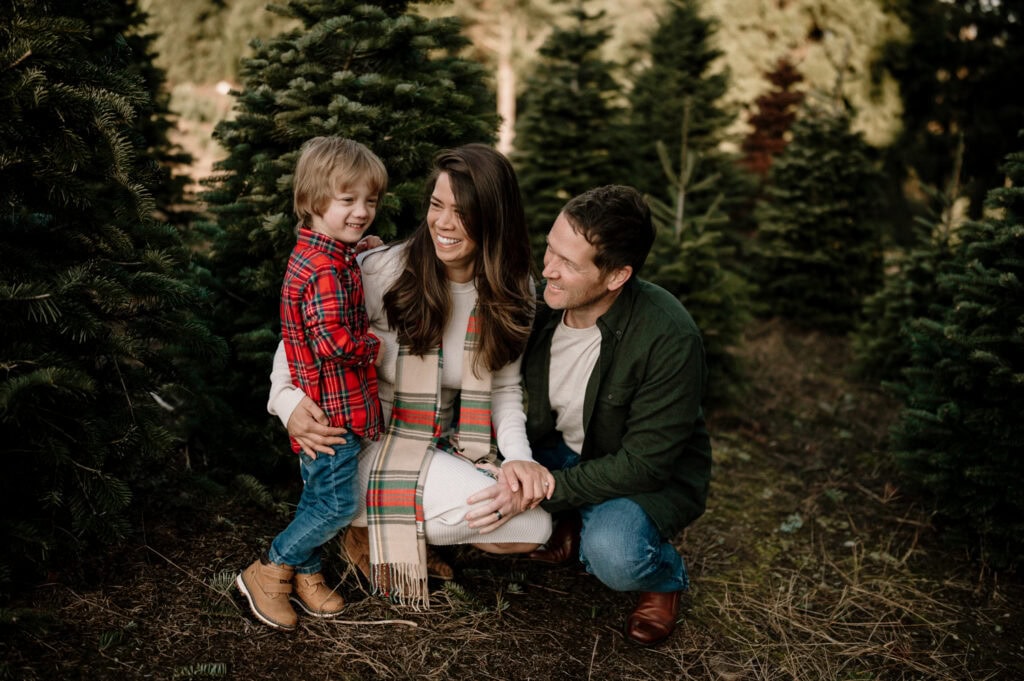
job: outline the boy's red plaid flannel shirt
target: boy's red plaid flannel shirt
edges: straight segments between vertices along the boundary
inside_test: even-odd
[[[360,437],[375,438],[383,431],[383,421],[378,397],[375,361],[381,341],[370,333],[361,276],[353,247],[300,226],[297,243],[289,259],[282,287],[281,304],[282,336],[291,373],[298,386],[327,413],[331,425],[343,427]],[[293,438],[291,447],[297,452],[302,450]]]

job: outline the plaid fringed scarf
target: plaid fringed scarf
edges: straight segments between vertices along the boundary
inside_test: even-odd
[[[404,345],[399,347],[392,412],[389,425],[373,465],[367,492],[372,590],[407,605],[429,607],[422,493],[424,475],[436,450],[462,456],[475,463],[493,462],[495,458],[490,415],[491,375],[488,370],[479,378],[474,371],[479,343],[475,308],[470,316],[465,342],[457,433],[452,435],[449,442],[442,440],[441,407],[441,374],[443,355],[439,347],[422,356],[412,355]]]

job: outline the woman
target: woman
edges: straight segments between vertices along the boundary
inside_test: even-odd
[[[533,309],[529,243],[518,185],[511,165],[503,155],[483,145],[473,144],[438,153],[427,188],[429,205],[426,218],[406,241],[366,254],[361,262],[367,310],[373,333],[383,341],[379,375],[380,398],[389,429],[383,440],[362,443],[359,481],[367,489],[366,506],[345,536],[345,548],[358,565],[369,535],[372,588],[411,604],[426,603],[426,544],[469,544],[493,553],[529,552],[546,541],[551,531],[550,516],[536,506],[553,491],[555,481],[547,469],[533,461],[526,435],[520,380],[520,358],[530,331]],[[323,426],[320,410],[294,386],[280,346],[275,359],[269,407],[305,449],[323,451],[344,432]],[[468,524],[469,496],[493,485],[496,478],[518,494],[519,508],[493,512],[493,522]],[[492,432],[505,462],[494,466]]]

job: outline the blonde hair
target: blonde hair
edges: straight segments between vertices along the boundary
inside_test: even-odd
[[[358,182],[366,182],[371,192],[382,194],[386,191],[388,177],[386,169],[379,157],[362,144],[350,139],[334,136],[317,136],[302,144],[293,179],[294,193],[294,211],[301,224],[308,225],[313,215],[321,216],[338,192]]]

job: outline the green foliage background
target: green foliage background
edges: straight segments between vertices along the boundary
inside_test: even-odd
[[[265,413],[266,376],[277,340],[277,292],[292,238],[291,173],[299,146],[315,134],[351,135],[372,147],[388,165],[392,187],[378,218],[378,232],[393,238],[409,230],[421,216],[420,191],[432,155],[440,148],[471,141],[495,142],[495,73],[510,35],[521,43],[512,63],[519,77],[518,140],[513,152],[537,246],[562,202],[583,189],[610,181],[638,185],[650,197],[662,229],[646,273],[678,295],[704,329],[719,380],[743,386],[743,368],[731,361],[751,314],[776,316],[836,335],[853,330],[865,381],[895,377],[907,409],[892,437],[909,478],[943,511],[944,523],[983,556],[1008,565],[1020,558],[1020,472],[1012,454],[1023,440],[1012,417],[1020,411],[1019,154],[1008,157],[1010,186],[999,163],[1018,144],[1006,131],[1024,128],[1024,89],[1018,87],[1024,1],[643,0],[532,3],[516,31],[486,30],[488,19],[517,17],[518,3],[289,0],[267,11],[264,0],[5,0],[0,14],[0,434],[6,455],[0,532],[13,551],[0,579],[17,565],[43,565],[88,545],[103,545],[131,533],[140,494],[159,488],[195,461],[208,482],[237,482],[273,506],[257,480],[292,477],[282,429]],[[233,110],[216,127],[219,163],[200,198],[187,192],[167,88],[231,82]],[[764,75],[781,58],[793,59],[808,106],[776,136],[771,171],[758,191],[736,161],[757,95],[771,89]],[[194,97],[187,104],[210,124],[231,106]],[[933,198],[927,187],[958,186],[928,215]]]
[[[911,358],[900,387],[906,404],[893,431],[893,449],[899,462],[933,499],[941,523],[948,525],[949,535],[963,541],[996,567],[1007,567],[1017,562],[1024,548],[1024,467],[1021,454],[1024,443],[1024,373],[1024,152],[1010,154],[1005,167],[1012,185],[990,190],[987,205],[993,212],[983,220],[966,223],[959,231],[953,257],[939,268],[936,279],[939,300],[950,300],[950,305],[935,306],[911,323],[908,336]]]
[[[575,23],[552,32],[540,50],[540,57],[528,82],[517,120],[516,148],[511,158],[517,167],[536,262],[541,268],[547,233],[562,207],[570,198],[590,188],[622,181],[621,170],[611,155],[621,148],[624,125],[621,88],[612,75],[614,65],[602,59],[600,50],[611,34],[603,14],[587,13],[586,2],[570,11]]]
[[[166,145],[154,100],[147,87],[144,42],[127,42],[121,34],[139,25],[134,3],[12,2],[0,26],[0,251],[0,298],[5,322],[0,332],[0,438],[6,452],[0,463],[0,539],[8,549],[0,564],[0,578],[70,558],[81,546],[118,541],[129,533],[128,513],[139,491],[152,488],[172,476],[178,446],[190,436],[171,412],[189,399],[192,362],[216,363],[224,348],[194,312],[205,303],[205,292],[194,284],[187,252],[175,227],[154,219],[156,193],[173,191],[161,182],[155,159]]]

